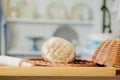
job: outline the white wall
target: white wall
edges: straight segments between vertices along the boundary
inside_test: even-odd
[[[109,5],[107,5],[109,8],[111,12],[112,20],[112,27],[113,33],[119,33],[120,35],[120,19],[118,22],[117,17],[117,15],[114,11],[113,13],[113,9],[114,1],[116,0],[110,0],[106,3]]]

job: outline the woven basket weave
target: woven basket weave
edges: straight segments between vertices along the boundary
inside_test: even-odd
[[[120,67],[120,40],[107,40],[103,42],[102,42],[96,51],[93,57],[93,61],[98,64],[103,65],[110,67]]]

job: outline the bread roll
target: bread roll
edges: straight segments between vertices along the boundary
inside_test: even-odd
[[[41,48],[42,56],[44,59],[44,60],[57,63],[70,63],[75,61],[76,53],[74,48],[72,44],[68,41],[62,38],[57,37],[53,37],[44,42]]]

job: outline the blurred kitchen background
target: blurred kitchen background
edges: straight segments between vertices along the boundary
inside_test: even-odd
[[[118,0],[66,0],[2,0],[2,5],[1,3],[4,13],[5,17],[3,22],[8,24],[6,26],[4,25],[3,24],[1,32],[2,36],[2,55],[6,55],[25,58],[40,57],[40,48],[42,44],[42,42],[49,38],[54,36],[57,37],[62,37],[68,40],[72,43],[73,43],[76,49],[77,55],[78,58],[85,59],[91,59],[91,58],[94,53],[100,42],[106,39],[119,39],[120,37],[120,1]],[[106,15],[103,14],[106,13]]]

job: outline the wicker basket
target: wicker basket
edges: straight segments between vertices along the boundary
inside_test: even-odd
[[[96,63],[101,64],[99,65],[104,65],[110,67],[120,67],[120,40],[107,40],[101,43],[101,44],[96,51],[93,57],[93,61]]]

